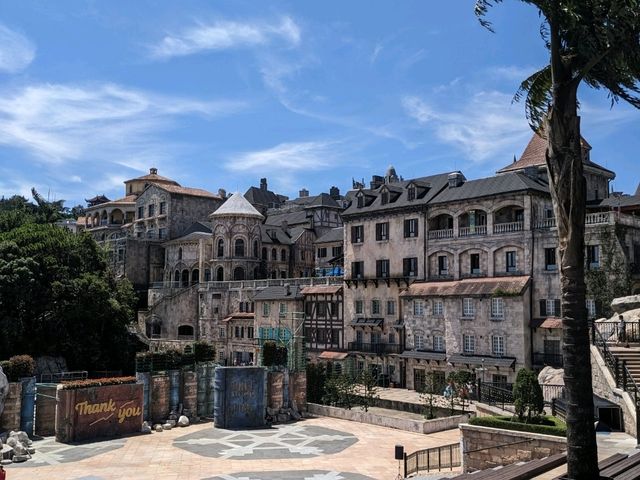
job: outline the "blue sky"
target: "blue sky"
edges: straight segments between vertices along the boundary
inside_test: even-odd
[[[406,178],[459,169],[469,178],[486,177],[521,153],[531,135],[522,104],[510,104],[518,83],[548,60],[540,37],[537,11],[519,2],[507,2],[491,12],[496,35],[481,28],[474,17],[472,0],[450,2],[292,1],[68,1],[26,0],[4,3],[0,16],[0,195],[27,194],[31,186],[71,205],[100,193],[116,199],[123,193],[122,181],[145,173],[152,166],[186,186],[242,192],[266,175],[271,189],[294,197],[302,186],[317,194],[335,184],[345,192],[352,180],[384,172],[390,163]],[[593,146],[592,159],[619,173],[613,188],[633,193],[640,179],[636,153],[640,150],[640,113],[621,103],[612,109],[605,93],[581,90],[583,135]]]

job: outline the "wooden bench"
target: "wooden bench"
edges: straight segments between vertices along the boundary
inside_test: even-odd
[[[527,480],[553,469],[566,463],[566,454],[562,453],[541,459],[534,460],[521,464],[512,464],[504,467],[485,470],[473,473],[469,473],[454,477],[454,480]]]

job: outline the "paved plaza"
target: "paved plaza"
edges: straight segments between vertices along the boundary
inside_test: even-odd
[[[35,442],[36,454],[27,463],[7,465],[7,480],[103,480],[128,479],[179,480],[349,480],[395,479],[398,465],[394,458],[394,445],[403,444],[408,452],[459,441],[458,429],[427,435],[418,434],[331,418],[320,417],[258,430],[231,430],[215,429],[208,423],[152,434],[78,445],[58,444],[51,438]]]

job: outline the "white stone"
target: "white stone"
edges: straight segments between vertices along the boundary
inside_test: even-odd
[[[189,418],[183,415],[181,415],[178,420],[177,424],[181,427],[185,427],[189,425]]]
[[[147,421],[144,421],[142,425],[141,432],[144,433],[150,433],[152,432],[152,428],[151,427]]]
[[[170,425],[171,428],[175,427],[177,422],[175,419],[171,419],[167,420],[166,424]]]
[[[0,369],[0,414],[2,414],[4,407],[4,401],[8,394],[9,390],[9,383],[7,377],[4,373],[1,366]]]
[[[166,423],[162,425],[162,429],[165,430],[171,430],[172,427],[170,423]]]
[[[538,380],[541,385],[564,385],[564,379],[563,377],[564,373],[564,369],[556,369],[549,366],[545,366],[541,371],[538,376]]]
[[[163,429],[162,425],[158,424],[154,426],[154,430],[157,432],[162,432],[163,430]]]
[[[632,295],[630,296],[614,298],[611,304],[612,309],[618,314],[626,312],[630,310],[640,309],[640,295]]]

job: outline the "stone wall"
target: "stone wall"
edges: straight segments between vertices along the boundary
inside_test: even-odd
[[[462,467],[464,472],[487,469],[502,465],[508,465],[513,463],[535,459],[543,458],[566,451],[566,438],[541,434],[506,430],[466,424],[460,424],[462,448]]]
[[[593,390],[594,394],[612,402],[620,407],[622,412],[622,418],[625,432],[636,437],[636,413],[633,400],[629,394],[621,389],[616,387],[614,378],[605,363],[597,347],[591,345],[591,365]]]
[[[9,390],[4,402],[4,408],[0,417],[0,430],[6,430],[8,431],[20,429],[21,403],[22,391],[22,385],[19,381],[13,383],[9,383]]]
[[[454,428],[464,422],[468,422],[470,414],[459,415],[428,420],[418,420],[386,416],[371,412],[365,412],[359,408],[355,408],[350,410],[344,408],[308,403],[307,410],[311,414],[347,420],[374,425],[397,429],[416,433],[425,434],[438,432]]]

